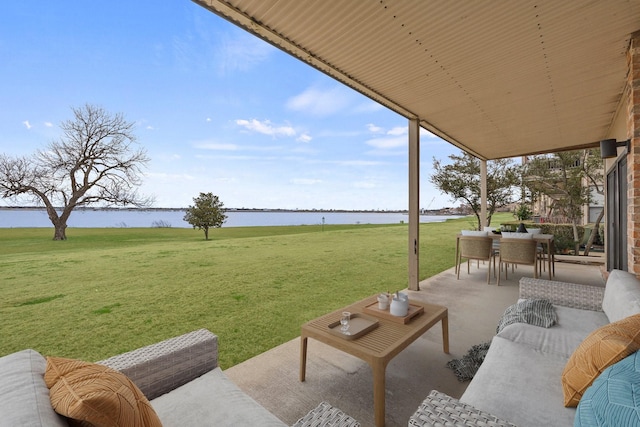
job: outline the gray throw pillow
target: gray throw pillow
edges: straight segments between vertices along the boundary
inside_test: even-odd
[[[0,358],[0,414],[0,427],[14,427],[18,426],[31,427],[45,426],[50,427],[68,427],[66,420],[55,412],[50,404],[49,391],[44,380],[44,375],[46,367],[46,359],[34,350],[24,350]]]

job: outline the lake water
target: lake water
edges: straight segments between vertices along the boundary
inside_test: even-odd
[[[222,227],[264,226],[311,225],[332,224],[387,224],[408,223],[408,215],[403,213],[385,212],[319,212],[297,211],[227,211],[227,219]],[[132,227],[152,227],[161,225],[179,228],[191,228],[191,225],[183,220],[185,210],[150,209],[146,210],[138,209],[111,209],[105,210],[77,210],[72,213],[67,223],[68,227],[100,228],[117,227],[121,228]],[[22,209],[0,209],[0,228],[37,227],[53,227],[44,209]],[[445,216],[421,215],[420,222],[440,222],[458,216]]]

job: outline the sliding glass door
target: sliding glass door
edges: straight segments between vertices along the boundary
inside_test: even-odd
[[[627,238],[627,155],[620,157],[616,163],[607,174],[606,211],[606,230],[605,243],[607,255],[607,270],[618,269],[627,271],[628,265]]]

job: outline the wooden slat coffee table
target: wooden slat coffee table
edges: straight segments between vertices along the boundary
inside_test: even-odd
[[[424,307],[424,312],[406,324],[396,322],[378,316],[379,326],[366,334],[356,339],[349,340],[329,332],[329,325],[339,320],[343,311],[348,311],[352,313],[363,313],[364,307],[376,301],[376,295],[368,298],[315,319],[303,325],[301,330],[300,381],[305,381],[307,344],[308,338],[312,338],[359,358],[368,363],[371,367],[373,376],[374,411],[376,427],[381,427],[385,426],[385,375],[386,367],[390,360],[398,354],[438,322],[442,322],[443,349],[445,353],[449,354],[448,325],[448,312],[446,307],[432,304],[422,303],[410,299],[410,303]],[[370,311],[363,314],[371,316]]]

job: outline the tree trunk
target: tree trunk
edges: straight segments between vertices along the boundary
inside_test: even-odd
[[[45,200],[46,207],[48,216],[54,227],[54,234],[53,241],[65,240],[67,239],[66,234],[67,222],[70,212],[66,212],[67,207],[61,216],[59,216],[49,201]]]
[[[588,256],[590,251],[591,246],[592,246],[596,236],[599,229],[599,225],[602,220],[604,216],[604,209],[602,209],[599,215],[596,220],[595,224],[592,231],[587,243],[586,243],[584,252],[584,256]]]
[[[54,224],[54,236],[53,240],[65,240],[67,239],[66,234],[66,229],[67,227],[66,222],[59,221],[55,223]]]
[[[474,211],[477,221],[477,230],[482,231],[482,223],[481,218],[479,212],[475,211]]]
[[[572,219],[572,223],[574,242],[574,255],[577,256],[579,255],[580,247],[580,241],[577,226],[577,222],[575,218]]]
[[[207,227],[202,228],[204,229],[205,236],[205,240],[209,240],[208,236],[209,230],[209,228]]]

